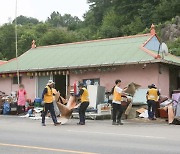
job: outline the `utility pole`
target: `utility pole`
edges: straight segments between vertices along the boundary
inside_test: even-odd
[[[19,0],[16,0],[15,9],[15,39],[16,53],[16,58],[17,72],[17,76],[18,86],[20,84],[19,75],[19,70],[18,57],[18,51],[17,40],[18,42],[17,37],[17,8],[18,2],[17,1]]]

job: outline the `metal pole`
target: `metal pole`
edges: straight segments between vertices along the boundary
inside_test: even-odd
[[[16,62],[17,68],[17,74],[18,86],[20,83],[19,76],[19,72],[18,59],[18,52],[17,48],[18,50],[17,43],[17,4],[18,6],[17,0],[16,0],[15,11],[15,38],[16,52],[16,60],[17,64]]]
[[[158,51],[158,55],[160,55],[160,51],[162,42],[163,41],[159,40],[159,46]]]
[[[69,77],[67,73],[66,74],[66,98],[68,94],[68,84],[69,78],[67,77]]]

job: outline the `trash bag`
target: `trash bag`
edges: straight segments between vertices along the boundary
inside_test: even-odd
[[[10,113],[11,109],[10,104],[7,102],[5,102],[3,106],[3,115],[8,115]]]
[[[34,106],[37,107],[41,107],[42,103],[42,99],[40,98],[35,98],[34,102]]]

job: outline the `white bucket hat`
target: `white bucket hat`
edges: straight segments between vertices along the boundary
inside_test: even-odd
[[[54,80],[49,80],[47,84],[47,85],[51,85],[56,83],[52,81]]]

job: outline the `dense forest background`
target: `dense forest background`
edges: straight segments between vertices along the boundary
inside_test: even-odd
[[[180,56],[180,0],[87,0],[90,6],[88,11],[84,14],[83,21],[76,17],[69,14],[62,15],[58,12],[54,11],[50,15],[45,22],[42,22],[37,19],[30,17],[21,16],[17,17],[18,41],[18,54],[20,55],[30,49],[32,40],[36,40],[36,46],[48,45],[72,42],[78,41],[89,40],[122,36],[132,35],[142,33],[149,33],[149,30],[152,23],[156,25],[156,27],[158,34],[161,38],[163,42],[164,41],[168,44],[170,52],[175,55]],[[7,60],[15,57],[15,20],[0,26],[0,59]]]

